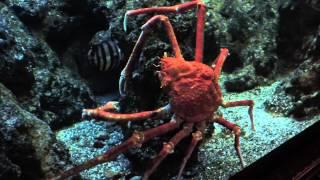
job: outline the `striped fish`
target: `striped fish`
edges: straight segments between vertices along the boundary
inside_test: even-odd
[[[102,72],[108,72],[112,70],[117,70],[120,66],[123,60],[123,53],[119,46],[118,41],[112,38],[109,31],[100,31],[96,33],[92,39],[89,44],[88,59],[89,64],[97,69]]]

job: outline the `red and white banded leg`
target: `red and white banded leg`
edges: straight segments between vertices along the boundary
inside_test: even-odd
[[[146,111],[135,113],[127,113],[123,114],[119,113],[105,111],[103,108],[89,109],[83,109],[82,116],[85,117],[97,118],[106,120],[107,121],[124,122],[135,121],[144,120],[150,118],[154,119],[157,118],[164,116],[170,113],[170,106],[169,104],[165,106],[152,111]],[[109,108],[104,108],[106,109],[110,108],[108,107]]]
[[[213,122],[215,122],[225,127],[231,131],[232,131],[235,136],[235,140],[234,145],[235,149],[240,160],[241,166],[244,167],[245,167],[245,163],[243,159],[242,152],[241,154],[240,140],[240,136],[241,132],[240,127],[235,124],[228,121],[222,117],[220,116],[215,116],[213,120]]]
[[[172,47],[175,57],[184,59],[183,58],[180,48],[177,41],[173,28],[167,16],[161,15],[157,15],[155,16],[154,16],[150,19],[141,27],[142,31],[135,45],[127,63],[124,69],[122,70],[119,81],[119,91],[121,96],[124,96],[127,91],[127,82],[129,82],[131,77],[134,65],[139,58],[142,48],[144,44],[147,39],[148,34],[154,26],[155,24],[160,22],[162,23],[164,27]]]
[[[163,159],[167,157],[168,154],[173,153],[175,147],[178,143],[192,132],[193,123],[189,123],[184,125],[182,130],[181,130],[170,139],[169,142],[163,144],[163,147],[159,154],[152,160],[152,163],[150,167],[145,171],[143,179],[146,180],[149,178],[149,177],[155,170],[163,160]]]
[[[249,106],[248,112],[250,119],[251,123],[251,127],[254,131],[255,129],[253,115],[253,111],[254,101],[252,100],[241,100],[239,101],[228,102],[224,102],[223,101],[222,106],[226,108],[230,107],[245,106]]]
[[[87,161],[82,164],[81,164],[61,173],[60,175],[52,178],[49,178],[49,180],[62,180],[79,173],[84,170],[89,169],[99,164],[101,164],[110,161],[114,159],[120,154],[127,151],[129,148],[136,147],[141,147],[144,143],[157,136],[159,136],[168,133],[168,132],[178,128],[181,124],[181,120],[172,118],[171,122],[166,123],[154,128],[149,129],[143,132],[134,132],[132,136],[124,142],[112,148],[105,153],[97,157]]]
[[[193,133],[192,134],[192,140],[188,147],[184,158],[181,164],[177,178],[177,180],[179,180],[181,177],[187,162],[192,154],[192,153],[197,145],[203,138],[203,134],[206,126],[206,122],[204,121],[202,122],[201,122],[196,125],[197,131]]]
[[[167,14],[172,13],[179,14],[196,7],[197,8],[197,12],[196,17],[197,17],[196,38],[195,57],[195,61],[202,62],[203,56],[203,46],[205,17],[206,13],[206,7],[202,0],[194,0],[192,1],[172,6],[157,7],[143,8],[134,10],[130,10],[126,12],[123,25],[124,25],[124,29],[126,32],[127,28],[127,22],[128,16],[130,16],[142,14],[154,13],[163,14]]]

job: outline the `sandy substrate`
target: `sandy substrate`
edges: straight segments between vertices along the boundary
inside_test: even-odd
[[[259,87],[255,89],[241,93],[224,93],[224,101],[232,101],[250,99],[255,100],[254,115],[256,131],[251,130],[247,107],[238,107],[223,109],[219,109],[222,113],[225,119],[235,123],[242,128],[241,145],[243,156],[247,165],[252,163],[300,132],[315,122],[315,120],[299,121],[266,112],[263,104],[273,93],[278,83],[277,82],[269,86]],[[118,125],[103,122],[89,121],[86,121],[76,124],[72,127],[57,132],[57,138],[65,143],[69,149],[73,161],[77,164],[103,153],[112,146],[123,141],[121,131]],[[218,125],[215,125],[215,131],[212,137],[200,146],[199,159],[200,167],[205,167],[198,170],[199,174],[191,179],[198,180],[203,179],[207,180],[226,179],[241,170],[239,160],[235,153],[233,133]],[[129,161],[122,155],[114,161],[100,165],[80,174],[85,178],[90,179],[103,179],[106,177],[112,177],[116,175],[128,172],[129,166]],[[93,143],[102,136],[107,136],[104,142],[105,145],[101,148],[95,148]],[[114,100],[114,95],[112,95],[111,99]]]
[[[242,128],[241,145],[242,153],[247,166],[248,165],[254,162],[271,151],[302,131],[306,128],[313,124],[316,120],[298,121],[291,118],[284,117],[266,112],[263,104],[273,93],[278,83],[277,82],[269,86],[261,87],[241,93],[224,93],[224,101],[232,101],[250,99],[254,100],[255,104],[254,109],[254,119],[256,131],[252,131],[248,114],[248,108],[244,107],[237,107],[225,109],[221,108],[224,117],[240,126]],[[212,138],[200,146],[200,161],[207,170],[201,171],[201,175],[193,179],[227,179],[232,175],[240,171],[241,169],[239,160],[235,153],[233,136],[230,131],[227,130],[218,125],[215,125],[215,132]]]
[[[76,164],[80,164],[90,159],[100,155],[105,152],[113,146],[122,142],[123,138],[121,128],[113,123],[99,122],[93,120],[89,121],[85,121],[78,123],[71,127],[60,131],[56,133],[57,139],[63,141],[67,147],[71,156],[71,160]],[[114,177],[122,174],[128,172],[129,166],[129,159],[128,161],[122,153],[113,161],[95,166],[95,167],[88,170],[82,172],[81,175],[84,179],[97,180],[106,179]]]

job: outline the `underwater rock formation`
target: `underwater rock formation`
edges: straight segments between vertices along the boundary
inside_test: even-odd
[[[34,24],[38,25],[43,17],[38,14],[38,10],[42,13],[47,7],[43,7],[41,3],[25,1],[4,1],[4,3],[0,2],[0,107],[0,141],[1,145],[0,150],[0,179],[42,179],[56,173],[70,163],[67,152],[63,145],[56,141],[55,136],[51,129],[55,129],[71,123],[81,118],[81,108],[95,105],[89,89],[84,82],[74,73],[63,66],[57,55],[47,44],[39,33],[35,33]],[[15,14],[19,14],[19,19]],[[39,16],[38,18],[32,15]]]
[[[270,99],[266,101],[266,108],[270,111],[275,113],[287,115],[287,116],[292,115],[296,118],[302,118],[311,117],[315,115],[319,115],[320,113],[320,61],[318,60],[314,62],[309,60],[303,63],[284,80],[282,82],[277,89]]]
[[[83,0],[79,1],[70,0],[66,1],[51,1],[48,5],[48,11],[39,28],[36,29],[44,38],[53,50],[57,53],[60,58],[61,62],[75,73],[80,75],[87,81],[89,86],[94,93],[101,94],[105,93],[107,91],[114,90],[116,86],[116,78],[117,80],[121,69],[120,67],[113,72],[99,72],[94,68],[92,68],[88,62],[87,54],[90,48],[89,43],[98,31],[106,31],[111,25],[111,14],[113,18],[115,14],[118,19],[123,15],[117,14],[119,11],[119,6],[117,1],[112,2],[108,1],[95,1]],[[125,41],[118,34],[114,35],[112,34],[113,37],[120,38],[122,45]],[[118,30],[121,27],[117,27],[117,32],[122,32]],[[122,33],[124,35],[123,30]]]
[[[230,92],[241,92],[252,89],[260,83],[261,83],[261,78],[254,77],[254,75],[244,75],[237,78],[234,78],[229,80],[224,83],[225,89]]]
[[[0,151],[0,179],[42,179],[56,173],[70,163],[68,159],[69,156],[63,146],[57,142],[54,134],[46,123],[39,119],[34,115],[21,108],[14,95],[4,86],[0,82],[0,144],[1,142]]]
[[[30,26],[36,26],[40,24],[41,24],[41,22],[46,15],[48,10],[48,0],[25,1],[18,0],[6,0],[5,2],[9,7],[9,8],[13,10],[18,17],[26,24]]]
[[[278,70],[282,70],[286,68],[291,70],[297,67],[306,60],[312,58],[319,57],[320,39],[320,10],[313,6],[314,1],[289,1],[287,4],[279,9],[280,17],[279,21],[280,25],[279,27],[278,50],[279,60],[278,64],[282,67]]]
[[[224,70],[229,73],[225,86],[228,91],[236,91],[234,92],[244,91],[266,83],[274,77],[274,73],[275,61],[277,60],[276,47],[279,22],[278,2],[274,0],[266,1],[254,0],[256,1],[230,0],[225,1],[209,1],[208,6],[213,8],[208,10],[207,25],[207,33],[216,39],[218,45],[223,47],[225,46],[230,49],[230,56],[227,60]],[[232,89],[235,87],[239,87],[240,88]]]
[[[320,44],[320,11],[313,7],[312,1],[290,1],[280,11],[280,24],[278,48],[280,58],[278,71],[283,70],[282,74],[288,73],[287,78],[284,79],[270,99],[265,102],[266,108],[271,112],[283,114],[289,116],[291,115],[299,119],[303,119],[320,114],[319,106],[320,94]],[[292,19],[298,19],[293,22]]]
[[[81,114],[81,108],[94,105],[94,102],[91,96],[88,88],[83,81],[63,66],[58,57],[43,40],[32,33],[25,27],[6,5],[0,3],[0,38],[4,43],[4,48],[1,49],[0,54],[1,59],[0,64],[0,81],[12,91],[17,96],[17,100],[21,103],[21,107],[30,112],[35,114],[39,118],[50,124],[51,128],[56,128],[62,125],[73,123],[71,120],[79,119]]]
[[[109,150],[113,146],[122,142],[123,140],[123,135],[120,126],[114,123],[106,122],[99,122],[92,120],[94,121],[85,121],[78,123],[71,127],[67,129],[60,130],[57,134],[57,139],[58,139],[64,142],[72,155],[70,159],[76,164],[80,164],[84,162]],[[120,155],[113,161],[99,165],[95,167],[81,173],[82,177],[85,179],[118,179],[115,177],[130,173],[130,163],[124,155]]]

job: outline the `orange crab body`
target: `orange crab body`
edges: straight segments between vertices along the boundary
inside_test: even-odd
[[[171,98],[170,104],[172,109],[176,116],[181,118],[188,122],[197,122],[205,120],[211,118],[213,114],[221,103],[221,98],[218,94],[217,90],[213,83],[214,73],[214,69],[211,67],[201,63],[194,61],[187,61],[180,59],[170,57],[166,57],[161,59],[161,71],[160,78],[162,86],[168,86],[169,91],[169,95]]]

